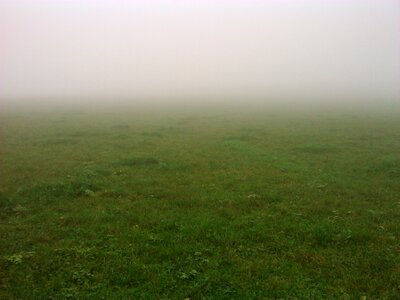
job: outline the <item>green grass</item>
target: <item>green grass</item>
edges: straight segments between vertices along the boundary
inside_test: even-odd
[[[2,113],[1,123],[0,244],[0,299],[8,299],[342,299],[400,299],[400,123],[399,112],[367,112],[325,111],[300,113],[242,110],[226,112],[212,108],[182,111],[147,109],[103,112],[57,110],[39,113],[16,110]]]

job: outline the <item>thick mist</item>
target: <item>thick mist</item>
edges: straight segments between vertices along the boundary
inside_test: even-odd
[[[2,101],[20,103],[48,102],[54,104],[77,103],[120,103],[185,101],[191,103],[206,101],[243,101],[258,100],[266,103],[276,101],[289,101],[320,103],[329,102],[334,103],[350,101],[397,102],[400,94],[400,3],[394,0],[300,1],[144,1],[102,0],[98,1],[2,0],[0,4],[0,96]]]

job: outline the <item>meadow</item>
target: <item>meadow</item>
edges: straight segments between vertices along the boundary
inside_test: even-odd
[[[138,108],[122,109],[65,109],[43,110],[16,109],[1,112],[0,205],[0,299],[400,299],[400,110],[279,110],[240,108],[204,108],[173,109]]]

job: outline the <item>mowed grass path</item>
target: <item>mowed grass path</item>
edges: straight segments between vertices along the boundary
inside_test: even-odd
[[[4,112],[1,117],[0,250],[0,299],[199,299],[332,299],[400,299],[400,119],[397,112],[384,113],[312,112],[299,114],[267,111],[234,111],[223,113],[219,110],[160,111],[143,109],[124,111],[94,111]]]

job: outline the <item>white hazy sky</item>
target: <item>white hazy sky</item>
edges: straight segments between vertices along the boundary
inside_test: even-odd
[[[340,98],[400,99],[400,0],[235,0],[231,1],[187,0],[0,0],[0,99],[28,100],[42,98],[51,101],[70,101],[67,99],[123,99],[130,101],[144,97],[198,99],[202,97],[248,98],[261,97],[267,101],[273,97],[302,98]]]

